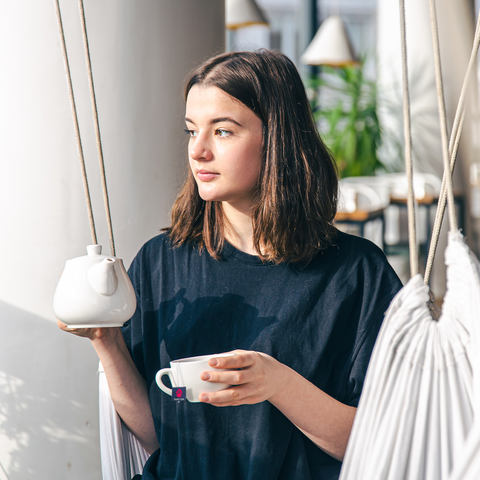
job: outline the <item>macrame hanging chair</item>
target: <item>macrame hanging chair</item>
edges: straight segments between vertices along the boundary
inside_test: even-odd
[[[106,377],[101,362],[98,369],[99,378],[99,408],[100,430],[100,446],[102,473],[103,480],[131,480],[135,474],[142,474],[144,466],[150,455],[146,451],[141,445],[134,435],[129,431],[117,413],[112,401]]]
[[[395,298],[388,310],[373,353],[342,469],[340,479],[399,480],[446,480],[463,451],[465,442],[474,420],[476,397],[475,381],[478,377],[475,349],[478,345],[478,333],[474,324],[479,319],[480,307],[478,300],[480,291],[478,262],[468,251],[459,232],[449,234],[449,243],[446,252],[447,276],[447,292],[444,301],[442,314],[438,322],[432,319],[426,303],[429,299],[428,288],[419,276],[413,277]]]
[[[81,325],[87,321],[80,311],[76,321],[71,321],[71,315],[66,322],[70,327],[108,327],[121,325],[133,315],[136,305],[135,295],[131,284],[124,270],[122,260],[115,257],[115,249],[101,141],[89,50],[83,0],[78,0],[90,91],[100,169],[104,203],[110,243],[111,257],[100,255],[101,247],[97,244],[97,240],[84,159],[79,127],[62,22],[59,0],[55,0],[56,14],[62,51],[77,146],[80,162],[83,185],[86,202],[91,235],[93,245],[88,247],[96,265],[102,262],[115,262],[115,269],[120,264],[117,275],[123,275],[123,281],[121,277],[114,294],[103,295],[101,300],[108,314],[103,323],[95,325],[96,321],[87,325]],[[117,413],[113,404],[102,364],[99,364],[99,405],[100,427],[100,444],[103,480],[130,480],[136,473],[141,473],[149,455],[143,448],[140,443],[130,432],[123,423]],[[118,292],[123,299],[124,304],[119,315],[113,301],[108,300]],[[74,259],[75,263],[85,263],[85,258],[93,260],[87,256]],[[56,293],[56,297],[61,285],[59,281]]]
[[[438,40],[436,13],[434,0],[429,0],[436,73],[444,164],[444,176],[424,281],[418,273],[415,239],[414,201],[412,182],[411,144],[404,0],[400,0],[404,95],[405,153],[409,183],[409,225],[412,278],[396,296],[388,309],[371,358],[341,473],[340,480],[366,479],[373,480],[456,480],[467,479],[460,473],[450,476],[453,470],[471,469],[478,474],[467,478],[480,478],[480,459],[475,457],[475,452],[480,453],[480,432],[471,429],[478,411],[480,371],[480,265],[465,243],[462,234],[457,230],[452,185],[452,174],[464,118],[464,105],[469,77],[474,66],[480,40],[480,17],[476,29],[473,49],[459,101],[450,143],[448,142]],[[449,210],[450,230],[445,256],[447,271],[447,290],[439,319],[432,300],[428,283],[447,197]],[[465,444],[472,430],[474,437]]]
[[[461,453],[449,478],[449,480],[478,480],[480,476],[480,423],[476,422]]]

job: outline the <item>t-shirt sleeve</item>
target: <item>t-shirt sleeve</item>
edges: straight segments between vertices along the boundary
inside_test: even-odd
[[[372,317],[370,326],[366,331],[360,343],[354,352],[353,361],[348,377],[348,394],[345,403],[350,406],[357,407],[363,387],[365,377],[375,343],[384,318],[384,314],[389,305],[388,300],[383,307]]]
[[[351,367],[347,375],[346,396],[345,404],[357,407],[363,387],[366,374],[375,343],[383,321],[385,313],[396,294],[402,288],[402,284],[382,253],[379,257],[378,257],[365,268],[365,280],[364,301],[369,307],[364,318],[360,320],[356,343],[352,355]]]

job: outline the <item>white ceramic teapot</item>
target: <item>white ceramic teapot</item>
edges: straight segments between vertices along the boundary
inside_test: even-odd
[[[111,256],[101,255],[102,245],[88,245],[87,250],[87,255],[68,260],[56,289],[54,297],[54,311],[56,316],[70,327],[75,328],[114,327],[122,326],[134,314],[136,307],[136,298],[134,290],[121,259]]]

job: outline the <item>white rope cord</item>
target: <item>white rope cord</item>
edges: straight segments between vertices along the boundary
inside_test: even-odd
[[[450,231],[455,232],[458,228],[455,210],[452,177],[450,170],[450,164],[448,142],[447,121],[444,94],[443,81],[441,69],[441,63],[439,47],[438,25],[436,11],[435,0],[429,0],[432,35],[432,40],[434,53],[436,82],[440,122],[442,149],[444,168],[444,173],[446,181],[446,185],[450,226]]]
[[[105,170],[98,117],[91,64],[86,25],[83,2],[83,0],[79,0],[79,8],[81,20],[85,57],[88,75],[90,93],[94,123],[97,149],[101,178],[103,197],[108,230],[111,252],[112,256],[115,256],[115,248],[109,203],[109,201],[106,180]]]
[[[465,102],[469,81],[471,77],[471,73],[476,65],[476,59],[480,43],[480,14],[478,17],[473,46],[469,62],[462,87],[461,92],[450,139],[449,149],[450,155],[450,170],[453,175],[455,165],[465,116]],[[446,179],[444,173],[436,214],[428,256],[425,274],[425,284],[429,283],[432,268],[437,245],[446,205]]]
[[[408,182],[408,195],[407,199],[408,215],[409,248],[410,256],[410,271],[413,278],[418,272],[419,266],[416,239],[415,199],[413,183],[412,141],[411,134],[410,105],[410,100],[408,80],[407,48],[406,41],[405,6],[404,0],[399,0],[400,12],[401,39],[402,53],[403,96],[404,142],[405,140],[405,155],[406,171]]]
[[[72,116],[73,120],[77,147],[80,163],[83,187],[86,201],[88,217],[92,241],[93,244],[97,244],[96,233],[87,177],[79,127],[73,90],[69,65],[65,42],[64,33],[59,4],[59,0],[55,0],[56,10],[56,14],[63,59],[67,82],[69,96]]]

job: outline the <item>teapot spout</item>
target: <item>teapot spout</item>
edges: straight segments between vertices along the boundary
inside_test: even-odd
[[[114,270],[114,266],[116,261],[114,258],[108,257],[103,260],[103,261],[92,266],[89,270],[88,277],[91,285],[95,291],[102,295],[109,296],[113,294],[116,290],[118,285],[117,277]]]

